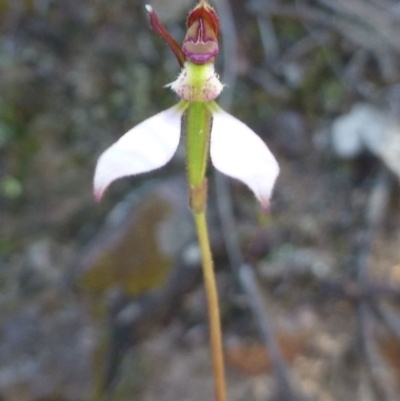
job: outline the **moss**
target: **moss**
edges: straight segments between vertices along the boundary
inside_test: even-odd
[[[135,296],[164,284],[172,266],[172,258],[163,252],[158,241],[158,231],[162,222],[170,214],[170,207],[163,199],[153,198],[137,209],[134,219],[128,231],[124,233],[122,238],[101,251],[99,256],[86,274],[83,275],[79,281],[79,285],[82,290],[101,294],[112,288],[117,287],[123,289],[128,296]]]

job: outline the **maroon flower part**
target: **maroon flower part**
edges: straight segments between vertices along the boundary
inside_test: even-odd
[[[218,54],[219,48],[218,44],[219,28],[219,24],[217,15],[214,9],[208,4],[206,0],[201,0],[199,4],[193,9],[188,18],[187,23],[187,32],[182,47],[178,43],[169,33],[159,20],[155,12],[151,6],[145,6],[150,16],[150,23],[152,27],[167,43],[175,55],[181,67],[184,66],[185,61],[189,61],[195,64],[200,65],[214,62],[214,57]]]
[[[173,38],[162,24],[154,10],[150,5],[146,5],[146,9],[149,14],[151,27],[165,40],[177,58],[179,65],[183,67],[186,59],[178,42]]]
[[[185,39],[183,43],[182,50],[187,59],[195,64],[201,65],[207,63],[213,62],[214,57],[218,54],[219,49],[218,45],[219,27],[218,18],[213,8],[205,1],[201,1],[190,14],[187,21],[188,30]]]

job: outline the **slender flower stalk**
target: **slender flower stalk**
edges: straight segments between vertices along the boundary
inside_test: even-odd
[[[218,296],[209,239],[205,211],[201,212],[194,212],[194,217],[201,251],[203,271],[204,281],[207,297],[210,328],[210,339],[213,364],[213,371],[215,383],[215,392],[217,401],[226,401],[226,390],[222,340],[219,305]]]
[[[187,168],[190,200],[190,206],[193,213],[200,245],[205,286],[207,297],[210,326],[210,335],[216,396],[216,401],[226,401],[226,396],[221,327],[217,292],[206,219],[207,182],[206,173],[209,152],[214,166],[223,173],[244,182],[253,192],[265,210],[269,210],[269,201],[279,170],[278,163],[263,141],[251,129],[231,115],[223,111],[215,101],[224,88],[214,70],[214,60],[218,53],[219,22],[216,13],[206,0],[200,0],[198,4],[190,13],[187,22],[187,33],[182,45],[178,44],[161,23],[152,7],[146,6],[152,27],[166,42],[174,53],[181,68],[181,72],[175,81],[168,85],[181,99],[177,105],[146,120],[130,130],[100,156],[96,168],[94,180],[94,190],[96,201],[100,200],[108,186],[115,180],[125,176],[138,174],[151,171],[163,166],[172,158],[179,144],[181,129],[186,139]]]

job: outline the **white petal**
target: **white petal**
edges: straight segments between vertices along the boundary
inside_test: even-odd
[[[231,115],[218,108],[218,110],[213,112],[213,120],[210,149],[211,159],[214,165],[218,170],[227,175],[238,179],[248,185],[262,204],[265,210],[268,210],[269,200],[277,177],[279,173],[279,167],[275,158],[261,138],[256,134],[246,125]]]
[[[147,172],[163,166],[172,158],[179,144],[181,125],[182,105],[177,105],[158,114],[146,120],[133,128],[124,135],[101,155],[97,163],[94,179],[94,191],[96,200],[100,200],[104,192],[111,183],[115,180],[122,177]]]

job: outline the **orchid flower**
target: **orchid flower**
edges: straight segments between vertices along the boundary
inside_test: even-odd
[[[174,53],[181,67],[181,72],[176,80],[168,85],[181,99],[178,104],[146,120],[133,128],[102,154],[98,160],[94,180],[95,198],[99,200],[110,183],[121,177],[148,172],[163,166],[172,158],[178,147],[181,131],[185,136],[190,199],[190,206],[193,212],[202,258],[202,267],[207,298],[210,327],[210,337],[215,383],[216,401],[227,401],[226,393],[222,339],[218,298],[206,218],[207,181],[205,177],[209,150],[213,165],[221,172],[239,180],[248,185],[267,211],[272,190],[279,171],[278,163],[263,141],[246,125],[220,108],[215,101],[223,89],[223,85],[214,70],[214,60],[218,52],[219,22],[214,10],[205,0],[201,0],[189,15],[187,22],[187,33],[181,47],[161,23],[151,6],[146,6],[152,27],[167,43]]]
[[[219,49],[218,45],[219,27],[218,18],[213,8],[204,0],[200,0],[199,4],[191,12],[187,21],[187,33],[181,47],[161,23],[152,7],[146,6],[153,29],[160,34],[173,51],[181,67],[181,71],[177,79],[168,85],[181,99],[178,104],[148,119],[131,129],[101,155],[97,164],[94,181],[95,198],[99,200],[110,183],[122,177],[148,172],[164,166],[173,156],[179,144],[181,128],[186,137],[189,181],[192,188],[200,185],[203,181],[207,163],[209,149],[212,162],[216,169],[227,175],[243,182],[252,190],[264,209],[268,209],[270,196],[279,171],[278,163],[264,142],[246,125],[220,108],[214,100],[218,97],[224,87],[214,69],[214,61]]]

